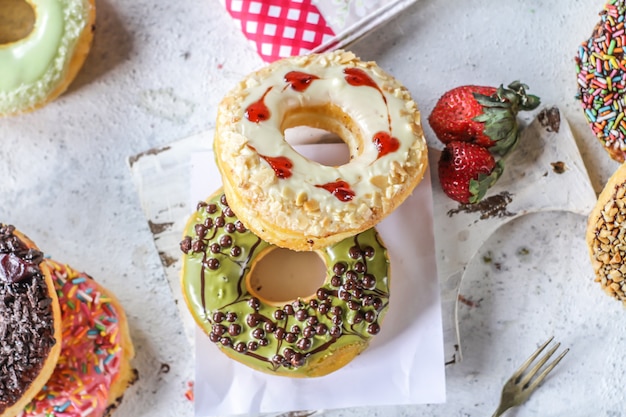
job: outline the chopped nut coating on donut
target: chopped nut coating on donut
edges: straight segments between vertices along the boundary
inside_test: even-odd
[[[417,106],[406,88],[374,63],[361,61],[349,52],[336,51],[329,53],[284,59],[250,75],[224,98],[219,107],[214,144],[217,164],[222,176],[225,192],[242,221],[259,236],[275,245],[296,250],[312,250],[326,246],[374,226],[402,203],[421,180],[427,167],[427,150]],[[299,154],[285,141],[284,130],[299,126],[307,126],[334,132],[347,144],[351,155],[349,163],[338,166],[322,165]]]

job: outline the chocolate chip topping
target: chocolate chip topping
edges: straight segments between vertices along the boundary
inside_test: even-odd
[[[15,403],[36,378],[41,370],[44,362],[55,343],[51,302],[42,273],[38,267],[43,258],[41,252],[30,248],[14,234],[15,227],[0,223],[0,414]]]

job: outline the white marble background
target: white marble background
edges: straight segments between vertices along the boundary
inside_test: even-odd
[[[98,0],[95,43],[83,70],[64,96],[33,114],[0,120],[0,221],[15,224],[55,258],[89,272],[117,294],[127,309],[136,346],[140,381],[129,390],[117,416],[190,416],[193,405],[184,397],[190,377],[192,355],[182,332],[149,227],[145,220],[127,164],[127,157],[213,127],[217,102],[233,84],[262,63],[228,19],[217,0],[197,1],[134,0]],[[467,281],[462,294],[479,305],[462,311],[465,362],[448,368],[448,401],[445,405],[343,410],[322,413],[329,416],[489,416],[497,404],[501,383],[544,337],[553,333],[572,350],[553,375],[525,406],[510,414],[520,416],[598,416],[617,417],[623,415],[624,372],[620,352],[623,345],[622,307],[606,297],[592,281],[583,239],[585,218],[561,213],[544,213],[519,219],[499,231],[481,249],[482,256],[470,268],[472,279]],[[609,160],[590,133],[574,98],[576,86],[573,60],[578,44],[589,35],[603,3],[599,0],[522,0],[512,1],[474,0],[421,0],[398,17],[351,48],[364,59],[375,60],[407,85],[426,116],[441,93],[454,86],[467,83],[498,84],[521,78],[547,105],[558,104],[569,121],[597,192],[617,165]],[[439,146],[426,125],[428,143]]]

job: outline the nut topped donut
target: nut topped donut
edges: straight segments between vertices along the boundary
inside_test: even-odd
[[[347,237],[371,228],[401,204],[423,177],[427,164],[427,149],[421,126],[419,111],[406,88],[372,62],[363,62],[348,52],[336,51],[330,53],[289,58],[278,61],[248,76],[224,98],[219,107],[214,144],[217,164],[222,176],[224,191],[232,208],[247,227],[264,240],[278,246],[296,250],[314,250],[340,241]],[[325,166],[300,155],[284,140],[285,129],[304,126],[327,130],[340,136],[350,149],[350,162],[340,166]]]
[[[59,304],[49,270],[44,263],[43,255],[30,240],[20,233],[12,226],[0,223],[0,417],[11,417],[17,415],[44,385],[52,373],[58,359],[61,347],[61,325]]]
[[[224,194],[218,193],[200,205],[187,224],[181,247],[183,253],[182,287],[185,300],[194,319],[219,349],[230,357],[254,369],[275,375],[297,377],[316,377],[328,374],[344,366],[365,349],[374,335],[379,333],[389,302],[389,262],[386,249],[374,227],[316,252],[323,262],[324,283],[308,296],[286,301],[278,301],[262,295],[251,275],[264,256],[270,256],[277,247],[264,241],[245,228],[230,207]],[[306,271],[302,271],[295,276],[302,276]]]
[[[626,307],[626,172],[626,164],[622,164],[613,174],[598,197],[597,203],[589,216],[586,234],[586,240],[593,269],[595,273],[595,280],[608,295],[622,302]]]
[[[0,117],[28,112],[41,107],[64,92],[80,70],[91,48],[95,18],[95,0],[25,0],[31,7],[34,14],[34,23],[30,32],[27,36],[9,41],[11,33],[0,37]],[[15,7],[19,2],[9,2],[8,6],[3,3],[2,7],[9,7],[2,12],[12,20],[27,20],[27,16]],[[1,35],[11,28],[0,28]],[[23,22],[16,22],[15,28],[23,26]]]

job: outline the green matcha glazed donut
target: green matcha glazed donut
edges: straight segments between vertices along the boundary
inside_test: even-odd
[[[222,189],[205,202],[201,202],[187,224],[181,246],[183,252],[182,285],[185,300],[195,320],[214,343],[230,357],[254,369],[277,375],[296,377],[314,377],[326,375],[344,366],[367,347],[371,338],[380,332],[380,324],[388,308],[390,266],[386,248],[374,228],[317,251],[326,265],[326,277],[323,285],[311,296],[284,303],[268,302],[249,288],[248,275],[258,259],[276,247],[262,240],[244,227],[230,208]]]
[[[81,68],[92,44],[95,16],[95,7],[94,0],[25,0],[33,9],[35,17],[33,28],[29,35],[14,42],[0,44],[0,117],[28,112],[39,108],[63,93]],[[10,5],[8,10],[3,11],[11,16]]]

